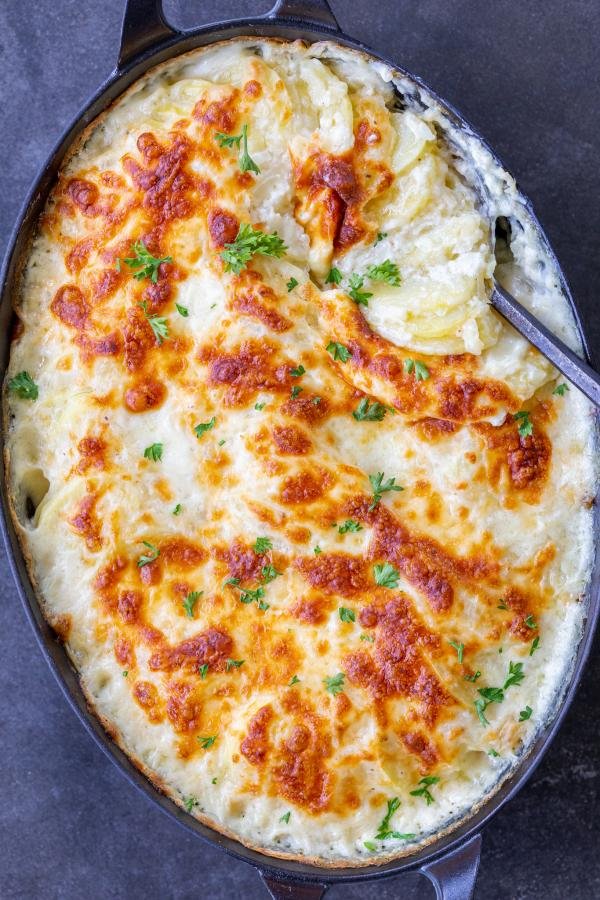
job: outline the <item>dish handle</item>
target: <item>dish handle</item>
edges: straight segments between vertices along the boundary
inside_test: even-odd
[[[139,55],[165,42],[180,37],[182,33],[171,26],[164,17],[162,0],[126,0],[121,33],[121,40],[117,68],[120,72]],[[261,18],[268,20],[290,21],[297,23],[313,25],[339,32],[340,28],[327,0],[277,0],[272,9]]]
[[[435,860],[420,867],[419,872],[430,880],[435,889],[437,900],[472,900],[480,860],[481,844],[481,835],[477,834],[464,844]],[[273,900],[322,900],[330,885],[317,882],[310,882],[285,876],[281,873],[276,874],[259,871],[262,879]]]

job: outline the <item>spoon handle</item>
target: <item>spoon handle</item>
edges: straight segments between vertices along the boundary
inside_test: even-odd
[[[560,371],[594,403],[596,407],[600,407],[600,376],[557,337],[496,282],[491,297],[491,302],[495,309],[523,336],[532,344]]]

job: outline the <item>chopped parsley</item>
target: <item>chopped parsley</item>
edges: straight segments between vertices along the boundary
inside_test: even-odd
[[[523,670],[523,664],[519,662],[515,663],[511,661],[509,664],[508,676],[502,688],[494,687],[490,687],[478,689],[479,697],[474,702],[475,708],[482,725],[486,726],[490,724],[485,715],[486,708],[492,703],[502,703],[505,697],[505,692],[509,687],[519,685],[525,677]]]
[[[316,545],[313,549],[314,554],[316,555],[320,555],[322,552],[322,550],[319,545]]]
[[[375,639],[372,635],[362,634],[361,633],[360,638],[361,641],[373,643]]]
[[[501,756],[500,755],[494,748],[490,748],[487,752],[489,756],[497,758]]]
[[[209,665],[210,664],[207,663],[200,665],[198,671],[203,681],[206,677],[209,669]]]
[[[184,805],[185,808],[188,813],[191,813],[194,806],[198,805],[198,801],[195,797],[190,797],[185,800]]]
[[[253,548],[254,552],[258,555],[262,554],[272,549],[272,540],[267,537],[257,537],[254,543]]]
[[[499,603],[497,607],[497,609],[504,610],[508,610],[509,608],[505,599],[501,598]]]
[[[570,390],[570,389],[567,383],[562,383],[557,385],[553,391],[553,395],[564,396],[566,392]]]
[[[376,281],[384,282],[394,286],[399,286],[401,282],[401,278],[397,264],[388,259],[377,265],[370,265],[367,269],[367,275],[371,280]]]
[[[374,853],[377,849],[377,845],[372,841],[368,841],[368,840],[363,842],[364,847],[368,850]]]
[[[356,521],[351,519],[347,519],[343,524],[339,526],[338,531],[340,535],[345,534],[349,532],[355,533],[361,531],[363,527]]]
[[[352,414],[356,421],[381,421],[385,416],[388,410],[385,406],[374,400],[370,405],[368,398],[364,397]]]
[[[395,797],[387,801],[387,811],[378,827],[377,833],[375,836],[376,840],[396,839],[405,840],[409,840],[414,838],[415,834],[404,834],[390,829],[390,820],[401,804],[399,798]],[[375,849],[373,845],[367,849]]]
[[[533,424],[530,418],[530,412],[522,410],[513,415],[513,419],[518,422],[518,432],[521,437],[527,437],[532,435],[533,431]]]
[[[182,507],[181,503],[177,503],[175,507],[174,507],[172,511],[172,515],[177,516],[182,512]]]
[[[300,364],[299,366],[290,369],[290,375],[293,377],[300,377],[306,373],[304,366]]]
[[[395,476],[384,481],[384,472],[379,472],[373,475],[369,475],[369,479],[373,492],[373,501],[369,507],[369,511],[375,509],[381,500],[384,493],[389,492],[399,492],[405,489],[401,486],[395,484]]]
[[[378,232],[376,238],[374,242],[374,246],[375,246],[380,242],[386,238],[387,238],[388,234],[385,232]]]
[[[188,308],[184,306],[177,303],[175,304],[176,308],[179,314],[184,318],[189,316],[189,312]]]
[[[288,293],[292,291],[295,287],[297,287],[299,283],[297,279],[293,277],[291,277],[289,281],[286,284],[287,289]]]
[[[163,443],[154,443],[144,449],[143,457],[150,460],[155,461],[161,461],[162,457],[163,449]]]
[[[481,671],[477,670],[475,673],[471,674],[464,675],[464,680],[466,680],[473,683],[477,681],[480,676],[481,678]]]
[[[261,574],[262,581],[266,583],[270,583],[283,573],[276,570],[275,567],[269,564],[262,567]]]
[[[187,617],[193,618],[194,614],[194,609],[197,602],[203,592],[201,591],[193,591],[188,593],[183,602],[183,606]]]
[[[435,776],[427,776],[419,780],[420,787],[410,792],[410,796],[421,796],[425,799],[428,806],[434,802],[434,798],[430,792],[429,787],[440,782],[440,778]]]
[[[519,685],[525,677],[525,673],[523,671],[523,664],[519,662],[514,664],[511,660],[509,663],[509,673],[503,689],[506,691],[508,687],[515,685]]]
[[[129,268],[137,270],[132,273],[134,278],[138,280],[145,278],[149,278],[155,284],[158,280],[159,267],[163,263],[171,263],[173,259],[169,256],[158,258],[154,257],[148,250],[143,241],[139,240],[133,244],[131,252],[136,255],[122,260]]]
[[[208,422],[204,423],[200,423],[193,428],[194,432],[198,439],[202,438],[205,433],[210,430],[214,427],[216,421],[216,417],[214,415]]]
[[[221,147],[232,148],[235,144],[239,151],[241,143],[241,151],[238,161],[239,167],[241,172],[251,171],[260,175],[260,169],[250,156],[248,152],[247,137],[248,126],[244,123],[240,135],[231,135],[221,132],[215,133],[215,139]]]
[[[292,388],[290,393],[292,399],[296,399],[303,390],[302,386],[297,385]]]
[[[280,258],[284,255],[287,247],[282,239],[276,234],[269,234],[254,228],[249,224],[245,223],[240,225],[235,241],[225,244],[225,248],[220,255],[225,264],[225,271],[240,274],[254,255],[258,254]]]
[[[524,709],[520,711],[519,716],[519,723],[530,719],[533,711],[531,707],[528,704]]]
[[[347,362],[351,355],[351,353],[345,345],[337,342],[331,342],[326,346],[326,351],[331,354],[332,358],[335,360],[339,360],[342,362]]]
[[[529,614],[524,621],[524,623],[527,628],[534,630],[538,628],[538,627],[534,619],[533,615]]]
[[[349,608],[343,607],[338,608],[339,617],[342,622],[355,623],[355,612]]]
[[[254,407],[256,411],[261,411],[265,408],[266,404],[265,402],[260,402],[262,403],[256,403]]]
[[[239,598],[241,603],[248,605],[255,602],[261,611],[267,611],[269,608],[269,604],[264,601],[265,590],[262,586],[255,589],[248,589],[242,590]]]
[[[213,746],[217,738],[217,735],[213,735],[209,736],[198,736],[197,739],[202,749],[208,749]]]
[[[364,276],[361,276],[355,273],[349,279],[349,287],[348,294],[357,305],[363,305],[368,306],[368,301],[373,295],[372,293],[362,290],[364,283]]]
[[[414,374],[416,381],[426,380],[431,376],[428,367],[423,362],[410,358],[404,359],[403,368],[407,374]]]
[[[290,687],[300,683],[300,680],[297,675],[294,675],[288,684],[288,687]]]
[[[139,558],[136,565],[140,568],[153,562],[158,558],[160,554],[160,550],[150,542],[144,540],[142,543],[147,547],[150,552],[147,554],[142,554]]]
[[[128,670],[123,670],[122,673],[122,677],[127,678],[128,676]]]
[[[533,640],[531,646],[529,654],[531,657],[534,653],[539,647],[539,643],[540,639],[537,635]]]
[[[279,821],[283,823],[288,824],[290,820],[291,812],[292,811],[289,811],[280,817]]]
[[[463,662],[463,657],[465,646],[462,642],[458,642],[453,640],[449,641],[449,645],[453,647],[457,653],[458,661],[461,665]]]
[[[342,282],[342,274],[338,268],[332,267],[329,272],[324,282],[338,285]]]
[[[169,335],[168,322],[166,318],[156,315],[149,315],[147,309],[147,305],[146,301],[143,301],[138,304],[142,309],[147,320],[153,332],[155,339],[160,346]]]
[[[323,679],[323,684],[328,692],[335,696],[344,691],[344,685],[345,677],[344,673],[338,673],[333,676],[328,676]]]
[[[392,589],[398,588],[399,576],[399,572],[389,563],[383,564],[376,564],[373,568],[374,575],[377,585]]]
[[[27,371],[22,371],[9,380],[8,385],[9,390],[22,399],[33,400],[37,400],[39,393],[38,387]]]
[[[240,660],[236,660],[229,658],[226,661],[226,671],[230,671],[230,670],[235,668],[239,668],[243,665],[245,661],[244,659]]]

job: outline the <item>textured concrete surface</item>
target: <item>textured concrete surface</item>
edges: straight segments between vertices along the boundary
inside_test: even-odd
[[[489,140],[533,200],[570,281],[593,348],[600,346],[596,292],[600,279],[600,168],[598,161],[600,90],[597,68],[600,16],[597,0],[546,0],[545,4],[505,0],[490,4],[475,0],[379,0],[378,4],[331,0],[343,28],[420,75],[467,116]],[[192,838],[131,787],[93,744],[68,707],[43,660],[19,605],[4,556],[0,553],[0,782],[0,896],[7,898],[128,898],[263,898],[267,894],[252,870]],[[476,900],[565,900],[591,900],[600,896],[600,664],[597,647],[577,698],[554,745],[528,786],[487,826]],[[0,168],[0,245],[5,241],[31,180],[78,107],[111,71],[116,55],[123,0],[36,0],[4,0],[0,5],[0,118],[2,122],[2,164]],[[183,1],[166,7],[183,26],[267,10],[268,2]],[[433,898],[433,890],[416,875],[358,887],[340,886],[331,891],[332,900],[404,897],[410,900]]]

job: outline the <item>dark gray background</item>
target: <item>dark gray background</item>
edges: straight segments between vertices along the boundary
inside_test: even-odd
[[[600,227],[600,82],[598,76],[600,9],[597,0],[528,0],[421,0],[417,2],[331,0],[343,29],[420,75],[467,116],[484,134],[533,200],[571,284],[593,349],[599,345]],[[0,896],[4,898],[128,898],[257,898],[266,895],[254,871],[193,839],[134,790],[95,747],[67,705],[42,658],[20,608],[4,556],[0,554],[0,771]],[[477,900],[506,898],[558,900],[600,898],[600,728],[600,664],[597,647],[576,700],[553,747],[527,787],[486,828]],[[2,126],[2,164],[0,168],[0,245],[5,243],[29,184],[64,128],[114,65],[124,0],[2,0],[0,7],[0,87]],[[223,18],[266,11],[269,1],[248,2],[183,0],[167,4],[173,20],[186,27]],[[331,900],[404,897],[410,900],[433,897],[433,889],[416,875],[397,880],[331,890]]]

